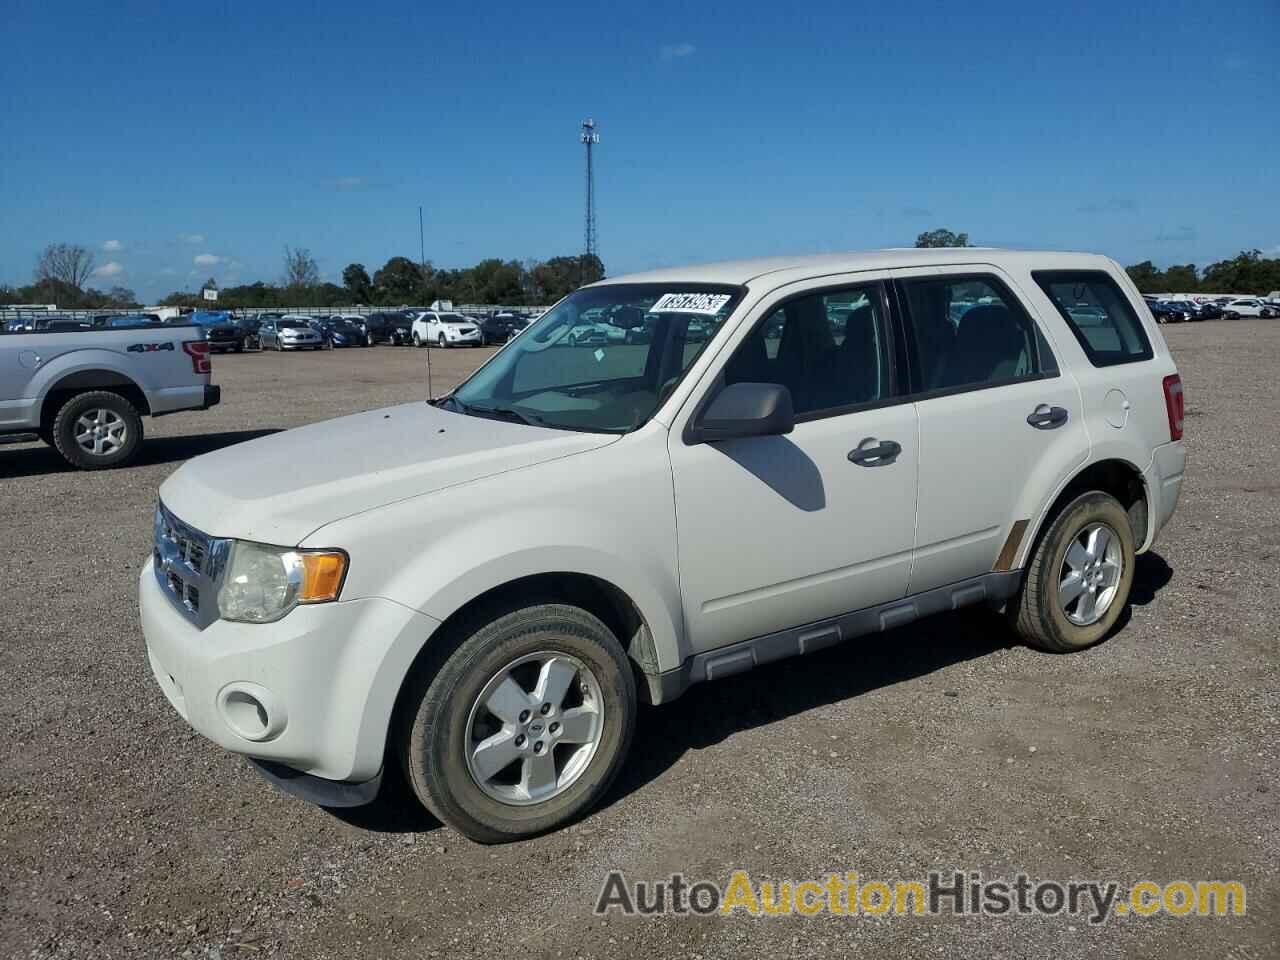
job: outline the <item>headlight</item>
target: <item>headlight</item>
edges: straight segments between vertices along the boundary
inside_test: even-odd
[[[330,550],[303,550],[265,545],[246,541],[236,541],[232,547],[218,598],[219,613],[224,619],[247,622],[270,622],[280,619],[298,605],[332,601],[337,598],[346,572],[347,558],[345,552]]]

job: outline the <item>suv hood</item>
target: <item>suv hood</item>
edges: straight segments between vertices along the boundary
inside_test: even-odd
[[[178,518],[210,535],[292,546],[325,524],[399,500],[605,446],[618,438],[614,435],[562,431],[452,413],[419,402],[352,415],[259,438],[192,459],[168,478],[160,488],[160,498]]]

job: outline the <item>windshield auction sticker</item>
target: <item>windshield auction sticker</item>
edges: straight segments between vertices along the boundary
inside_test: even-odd
[[[686,293],[669,293],[662,296],[649,310],[650,314],[665,313],[691,313],[716,316],[731,298],[730,294]]]

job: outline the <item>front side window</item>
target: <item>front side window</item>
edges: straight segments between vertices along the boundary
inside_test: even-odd
[[[762,320],[736,350],[724,371],[726,385],[742,382],[778,383],[787,387],[791,394],[794,411],[798,418],[874,402],[891,397],[883,301],[877,284],[811,294],[789,300]]]
[[[1047,343],[1016,297],[992,276],[941,276],[906,279],[898,283],[915,349],[917,392],[972,389],[1057,374],[1057,366]]]
[[[635,429],[647,421],[670,394],[694,360],[730,316],[743,294],[737,286],[686,284],[611,284],[577,290],[530,326],[439,405],[463,413],[525,422],[561,429],[622,433]]]
[[[1063,317],[1094,366],[1104,366],[1152,359],[1152,349],[1137,314],[1113,278],[1101,271],[1033,271],[1033,278]]]

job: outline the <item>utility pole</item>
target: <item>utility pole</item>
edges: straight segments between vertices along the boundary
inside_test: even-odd
[[[584,245],[583,261],[580,270],[580,286],[585,280],[585,266],[588,259],[597,255],[596,215],[595,210],[593,158],[593,147],[600,142],[594,119],[588,118],[581,123],[580,141],[585,145],[585,200]]]

